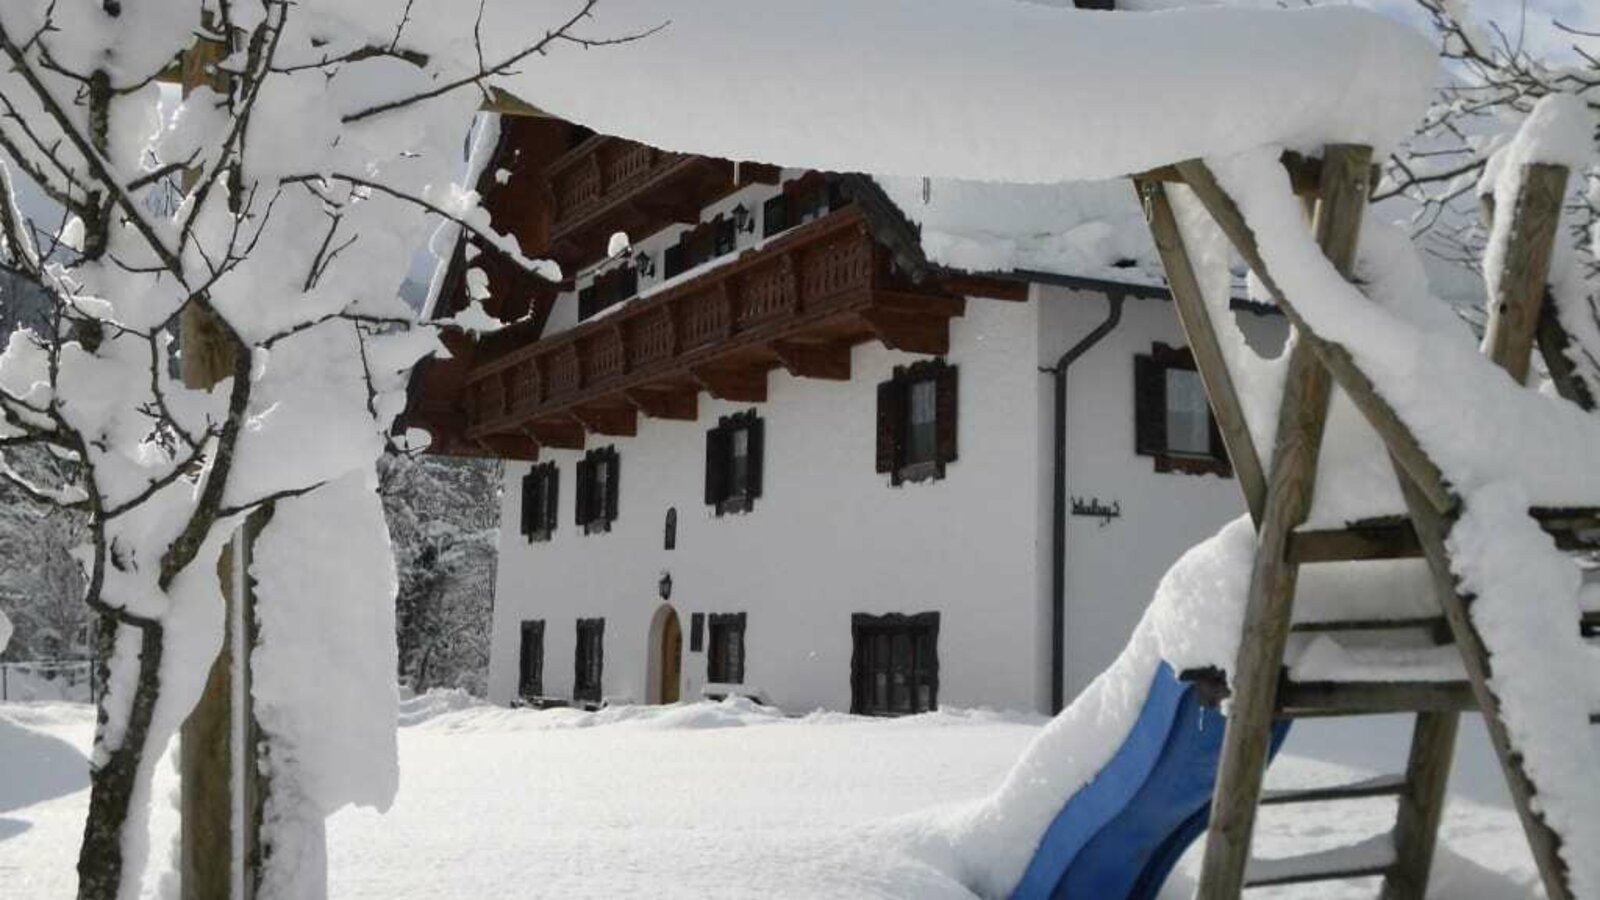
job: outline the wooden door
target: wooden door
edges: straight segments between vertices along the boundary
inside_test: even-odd
[[[662,628],[660,654],[661,661],[660,702],[664,704],[678,702],[680,698],[680,689],[682,638],[681,628],[676,612],[669,610]]]

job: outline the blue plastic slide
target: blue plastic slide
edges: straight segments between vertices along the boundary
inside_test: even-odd
[[[1153,900],[1183,852],[1205,830],[1226,721],[1218,709],[1204,707],[1194,687],[1179,680],[1168,664],[1160,665],[1137,722],[1120,749],[1094,778],[1073,796],[1050,824],[1014,893],[1013,900]],[[1274,726],[1271,751],[1274,755],[1289,731],[1287,720]]]

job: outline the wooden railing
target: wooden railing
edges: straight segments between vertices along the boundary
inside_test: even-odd
[[[626,195],[652,180],[657,175],[692,158],[612,137],[597,136],[584,141],[552,164],[549,173],[554,204],[553,227],[558,233],[615,199]]]
[[[637,298],[599,319],[500,356],[469,373],[465,389],[469,433],[483,434],[510,429],[656,378],[678,374],[741,348],[782,339],[818,320],[872,306],[875,290],[905,287],[893,285],[888,254],[871,238],[863,215],[848,207],[750,251],[689,282],[651,296]]]

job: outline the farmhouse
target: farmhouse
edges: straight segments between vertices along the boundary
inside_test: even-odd
[[[406,423],[430,432],[433,452],[507,459],[489,692],[497,702],[663,702],[739,693],[795,710],[825,708],[891,716],[948,705],[1057,710],[1112,662],[1144,612],[1160,576],[1180,554],[1243,508],[1133,189],[1125,182],[1027,186],[829,173],[671,153],[548,117],[507,118],[482,128],[472,159],[496,230],[514,235],[526,256],[560,263],[560,283],[531,278],[464,236],[431,293],[432,315],[474,326],[446,334],[451,357],[426,363],[414,382]],[[1234,314],[1250,342],[1271,354],[1287,329],[1273,310],[1236,302]]]

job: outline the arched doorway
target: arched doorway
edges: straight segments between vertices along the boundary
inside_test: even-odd
[[[671,605],[663,604],[654,615],[649,634],[648,661],[648,695],[650,702],[664,704],[677,703],[680,698],[682,643],[682,632],[678,615]]]

